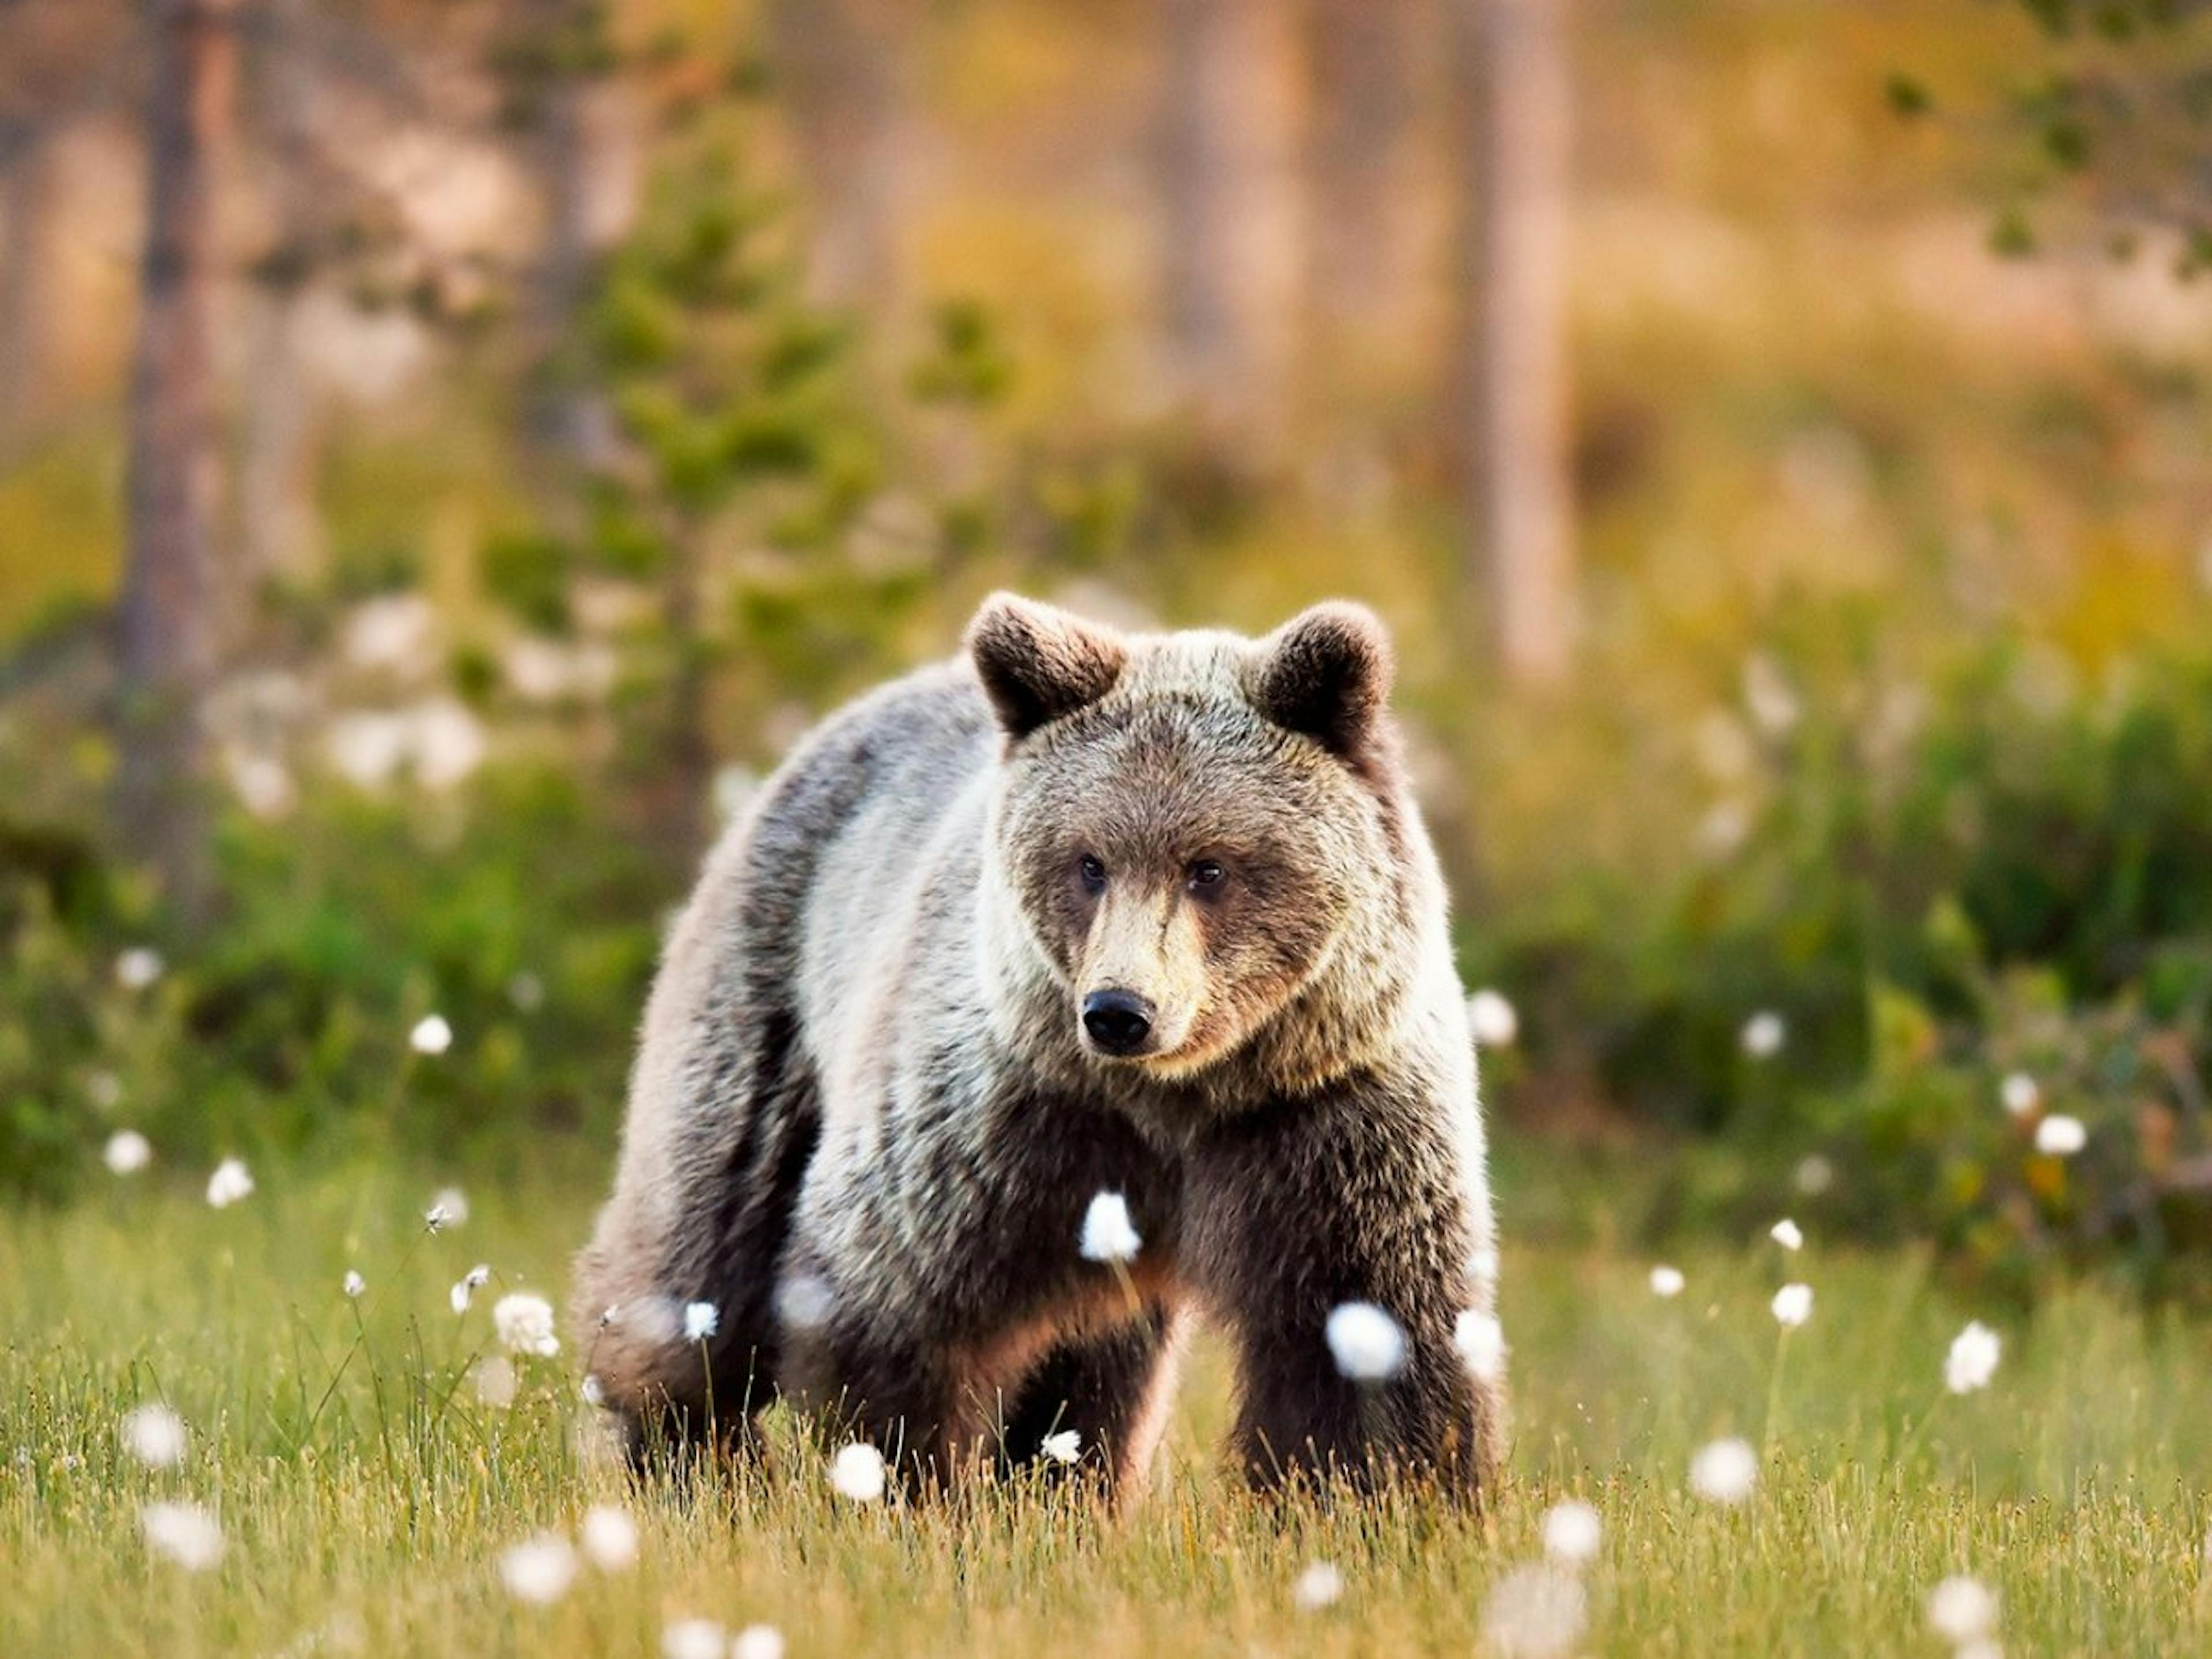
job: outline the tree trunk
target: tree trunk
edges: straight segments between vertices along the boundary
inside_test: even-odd
[[[1227,430],[1277,412],[1261,408],[1261,358],[1255,282],[1267,255],[1260,218],[1271,196],[1268,149],[1277,112],[1269,106],[1272,37],[1266,0],[1164,0],[1164,82],[1161,118],[1162,302],[1170,379],[1182,398],[1208,424]]]
[[[167,899],[191,915],[206,897],[205,805],[201,795],[202,706],[214,672],[213,606],[221,461],[211,334],[217,264],[215,163],[230,123],[235,50],[232,0],[147,0],[153,47],[144,108],[149,173],[140,320],[131,395],[126,560],[120,609],[118,817],[127,843],[158,866]]]
[[[259,51],[252,99],[258,149],[265,158],[269,210],[276,240],[253,286],[249,313],[250,346],[239,461],[237,530],[240,540],[236,592],[228,597],[225,633],[251,625],[262,586],[279,578],[301,578],[313,568],[319,534],[313,485],[319,410],[304,361],[301,332],[302,303],[315,284],[342,186],[323,163],[313,118],[319,82],[305,45],[308,0],[266,0],[265,9],[273,25]]]
[[[531,0],[528,19],[549,58],[531,90],[532,117],[526,152],[545,216],[542,243],[527,300],[527,325],[532,343],[533,388],[527,419],[531,446],[540,465],[558,478],[590,449],[588,405],[582,367],[575,359],[580,314],[590,292],[593,256],[590,220],[590,149],[585,108],[588,88],[582,76],[564,60],[592,25],[582,0]]]
[[[1358,324],[1390,304],[1399,272],[1396,202],[1401,185],[1396,166],[1412,113],[1412,32],[1404,0],[1310,0],[1308,55],[1313,107],[1308,154],[1310,191],[1308,295],[1324,324]]]
[[[808,185],[811,230],[809,285],[817,297],[830,304],[881,302],[897,292],[897,220],[905,163],[905,82],[900,63],[906,42],[905,0],[773,0],[770,43]]]
[[[50,244],[52,201],[52,167],[43,134],[26,124],[0,127],[0,453],[27,434],[40,410],[51,321]]]
[[[1570,93],[1563,0],[1457,0],[1457,109],[1464,179],[1461,287],[1465,305],[1453,416],[1460,442],[1466,565],[1473,591],[1486,593],[1504,672],[1514,683],[1538,685],[1557,682],[1568,669],[1573,624],[1573,521],[1568,449],[1568,365],[1565,337]]]

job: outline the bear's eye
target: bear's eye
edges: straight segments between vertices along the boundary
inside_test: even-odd
[[[1103,864],[1095,856],[1085,854],[1080,858],[1079,864],[1079,875],[1085,890],[1093,895],[1102,892],[1106,884],[1107,873]]]
[[[1203,896],[1210,896],[1218,891],[1225,880],[1227,872],[1220,863],[1212,860],[1199,860],[1190,866],[1188,873],[1188,883],[1192,892]]]

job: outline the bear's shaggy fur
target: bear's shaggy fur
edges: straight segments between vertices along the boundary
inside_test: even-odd
[[[872,1440],[910,1477],[951,1479],[977,1462],[1034,1458],[1048,1432],[1077,1430],[1086,1466],[1123,1491],[1140,1485],[1161,1425],[1180,1328],[1195,1312],[1225,1328],[1242,1373],[1236,1455],[1252,1480],[1412,1478],[1474,1497],[1497,1468],[1503,1403],[1495,1366],[1455,1347],[1455,1326],[1488,1320],[1496,1261],[1472,1048],[1449,945],[1444,890],[1399,763],[1387,711],[1389,647],[1374,617],[1350,604],[1319,605],[1260,641],[1210,631],[1133,636],[1002,594],[970,624],[965,659],[893,683],[832,718],[801,744],[719,846],[671,939],[647,1015],[616,1185],[578,1267],[578,1348],[636,1452],[659,1437],[738,1449],[764,1405],[787,1395]],[[1406,1334],[1402,1366],[1386,1380],[1348,1381],[1324,1334],[1332,1310],[1356,1301],[1384,1309]],[[1142,1244],[1127,1266],[1085,1259],[1078,1237],[1099,1193],[1122,1194]],[[682,1310],[696,1301],[717,1310],[711,1338],[687,1340]],[[1098,993],[1138,1020],[1097,1019]]]

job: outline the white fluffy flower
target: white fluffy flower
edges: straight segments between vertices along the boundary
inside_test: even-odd
[[[764,1624],[755,1624],[742,1630],[732,1638],[730,1647],[730,1659],[784,1659],[786,1650],[785,1638],[776,1627]]]
[[[685,1304],[683,1315],[683,1327],[685,1341],[696,1344],[708,1340],[717,1334],[719,1328],[719,1311],[714,1304],[702,1301],[694,1301]]]
[[[254,1182],[245,1164],[237,1158],[229,1158],[222,1161],[210,1176],[206,1193],[207,1202],[216,1209],[226,1208],[250,1195],[254,1189]]]
[[[1990,1382],[2000,1359],[2002,1342],[1997,1332],[1973,1320],[1954,1338],[1947,1354],[1944,1370],[1946,1386],[1951,1393],[1962,1395],[1983,1389]]]
[[[491,1354],[479,1360],[473,1370],[472,1376],[479,1400],[487,1406],[505,1410],[513,1405],[518,1393],[519,1381],[514,1363],[505,1354]]]
[[[787,1329],[803,1331],[816,1330],[826,1325],[835,1310],[835,1297],[828,1282],[817,1275],[801,1273],[787,1276],[778,1284],[774,1297],[774,1310],[778,1322]]]
[[[1577,1566],[1594,1559],[1600,1547],[1602,1528],[1599,1512],[1586,1501],[1569,1500],[1554,1506],[1547,1512],[1542,1521],[1542,1538],[1546,1555],[1555,1561]]]
[[[583,1553],[598,1569],[610,1572],[625,1571],[634,1565],[639,1555],[640,1534],[636,1522],[626,1510],[610,1505],[596,1505],[587,1510],[582,1520],[580,1534]]]
[[[560,1344],[555,1332],[554,1310],[545,1297],[519,1292],[503,1297],[493,1308],[493,1321],[499,1340],[513,1352],[550,1356],[558,1352]]]
[[[1808,1284],[1792,1283],[1784,1285],[1775,1293],[1771,1304],[1773,1316],[1779,1324],[1787,1328],[1801,1328],[1810,1318],[1814,1294]]]
[[[1081,1437],[1079,1430],[1066,1429],[1045,1436],[1040,1443],[1042,1451],[1050,1460],[1061,1464],[1074,1464],[1081,1455]]]
[[[830,1473],[830,1484],[837,1493],[855,1503],[872,1503],[882,1499],[887,1485],[884,1457],[872,1445],[852,1442],[840,1449],[832,1460]]]
[[[1126,1262],[1135,1258],[1142,1241],[1135,1229],[1123,1194],[1103,1191],[1094,1196],[1085,1215],[1079,1235],[1079,1253],[1085,1260],[1103,1262]]]
[[[1662,1298],[1672,1298],[1681,1294],[1686,1287],[1686,1278],[1680,1269],[1668,1264],[1656,1264],[1650,1271],[1650,1287],[1654,1295]]]
[[[1748,1497],[1756,1481],[1758,1470],[1757,1455],[1745,1440],[1731,1437],[1711,1443],[1698,1450],[1691,1462],[1689,1483],[1694,1494],[1711,1502],[1729,1504],[1739,1504]]]
[[[1780,1052],[1786,1040],[1787,1033],[1786,1023],[1779,1013],[1771,1011],[1762,1011],[1752,1016],[1742,1028],[1740,1039],[1744,1052],[1752,1058],[1759,1060],[1771,1059]]]
[[[604,1385],[595,1374],[587,1374],[580,1383],[580,1396],[586,1405],[595,1409],[604,1407],[606,1397]]]
[[[1475,1041],[1482,1048],[1501,1048],[1512,1046],[1518,1035],[1518,1015],[1512,1003],[1497,990],[1486,988],[1475,991],[1468,1000],[1468,1016]]]
[[[2042,1119],[2036,1127],[2034,1143],[2039,1152],[2055,1157],[2069,1157],[2082,1151],[2087,1142],[2087,1130],[2079,1119],[2067,1115],[2055,1114]]]
[[[1835,1169],[1827,1158],[1817,1152],[1806,1155],[1796,1165],[1793,1176],[1793,1182],[1800,1193],[1810,1196],[1817,1196],[1826,1193],[1834,1184]]]
[[[1479,1310],[1464,1310],[1456,1316],[1453,1337],[1454,1346],[1470,1373],[1481,1381],[1494,1382],[1503,1376],[1506,1356],[1506,1346],[1502,1324],[1495,1316]]]
[[[1482,1628],[1490,1651],[1504,1659],[1559,1659],[1577,1649],[1587,1623],[1587,1594],[1578,1577],[1555,1565],[1541,1564],[1516,1567],[1498,1582],[1485,1608]]]
[[[2014,1117],[2022,1117],[2035,1110],[2041,1100],[2041,1091],[2035,1079],[2026,1072],[2015,1071],[2005,1075],[2000,1085],[2000,1098],[2004,1109]]]
[[[410,1036],[410,1045],[416,1053],[425,1055],[443,1055],[450,1048],[454,1036],[450,1024],[442,1015],[433,1013],[422,1018],[412,1028]]]
[[[477,1264],[452,1286],[449,1295],[449,1303],[455,1315],[465,1314],[471,1304],[474,1291],[489,1281],[489,1269],[488,1264]]]
[[[455,1226],[465,1224],[470,1217],[470,1206],[465,1193],[459,1187],[448,1186],[434,1194],[430,1208],[444,1212],[447,1224]]]
[[[344,1295],[349,1299],[357,1299],[364,1293],[366,1286],[364,1278],[357,1270],[349,1270],[343,1276],[342,1285]]]
[[[188,1437],[186,1425],[177,1413],[164,1405],[150,1404],[135,1408],[125,1416],[119,1427],[123,1443],[134,1457],[149,1468],[165,1469],[178,1466],[185,1456]]]
[[[1784,1249],[1794,1252],[1802,1249],[1804,1241],[1802,1231],[1792,1218],[1785,1218],[1776,1222],[1770,1230],[1770,1237]]]
[[[1346,1586],[1344,1577],[1340,1569],[1331,1562],[1316,1561],[1310,1564],[1301,1572],[1293,1587],[1293,1599],[1298,1608],[1310,1612],[1318,1611],[1334,1605],[1342,1598]]]
[[[661,1646],[663,1659],[724,1659],[726,1635],[721,1625],[702,1617],[673,1621],[664,1628]]]
[[[210,1571],[218,1564],[224,1551],[224,1540],[219,1523],[210,1511],[194,1503],[163,1501],[146,1504],[141,1513],[142,1529],[149,1549],[188,1571],[196,1572]]]
[[[568,1591],[579,1569],[576,1552],[565,1538],[545,1533],[510,1547],[500,1558],[499,1572],[507,1591],[517,1599],[532,1604],[544,1605],[559,1600]]]
[[[105,1164],[111,1172],[118,1176],[128,1176],[143,1170],[150,1163],[154,1153],[150,1143],[143,1134],[134,1129],[123,1129],[113,1133],[106,1142],[102,1154]]]
[[[1386,1310],[1370,1302],[1352,1302],[1338,1306],[1328,1315],[1325,1327],[1327,1342],[1339,1372],[1348,1379],[1363,1382],[1387,1381],[1401,1374],[1407,1358],[1407,1340],[1402,1327]]]
[[[159,952],[147,946],[134,946],[121,952],[116,960],[114,971],[117,981],[125,989],[136,991],[149,988],[160,979],[166,970],[166,963]]]
[[[1995,1627],[1997,1612],[1996,1595],[1978,1579],[1964,1575],[1953,1575],[1941,1581],[1929,1595],[1927,1608],[1929,1623],[1936,1632],[1955,1647],[1964,1647],[1986,1638]]]

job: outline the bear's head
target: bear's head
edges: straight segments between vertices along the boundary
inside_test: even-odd
[[[1389,639],[1371,612],[1345,602],[1316,605],[1257,641],[1218,632],[1133,635],[1004,593],[986,601],[968,631],[968,650],[1004,735],[986,859],[992,902],[1018,921],[1016,944],[1042,963],[1073,1040],[1097,1064],[1136,1067],[1160,1079],[1193,1079],[1285,1021],[1324,1019],[1335,1001],[1308,994],[1333,964],[1373,978],[1403,920],[1407,865],[1385,703],[1392,671]]]

